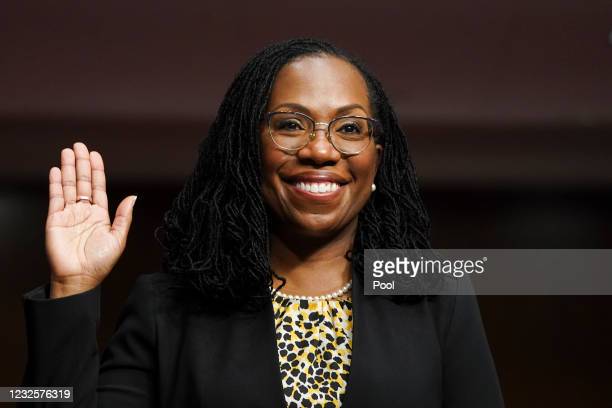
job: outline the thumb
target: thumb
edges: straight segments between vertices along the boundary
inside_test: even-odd
[[[127,236],[132,220],[133,210],[134,206],[137,196],[129,196],[122,200],[117,209],[116,213],[111,229],[111,233],[113,233],[117,238],[122,245],[123,246],[127,240]]]

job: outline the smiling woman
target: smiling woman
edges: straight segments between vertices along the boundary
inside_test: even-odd
[[[365,296],[363,288],[363,249],[368,248],[429,248],[429,220],[418,190],[406,140],[381,85],[356,58],[326,42],[313,39],[296,39],[268,46],[244,66],[230,87],[206,138],[202,142],[196,167],[155,232],[163,251],[163,272],[141,275],[130,295],[115,333],[102,356],[98,354],[95,323],[99,316],[100,286],[124,250],[132,217],[133,199],[127,197],[119,206],[113,224],[109,219],[102,156],[79,143],[63,151],[61,169],[51,168],[49,214],[46,228],[47,252],[52,272],[50,282],[24,295],[29,342],[29,358],[23,386],[74,386],[75,406],[116,405],[120,406],[327,407],[503,407],[497,377],[475,299],[468,296]]]

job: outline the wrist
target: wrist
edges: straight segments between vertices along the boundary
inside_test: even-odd
[[[49,298],[52,299],[60,298],[79,294],[93,289],[101,283],[94,279],[86,277],[73,277],[64,279],[52,278],[50,284]]]

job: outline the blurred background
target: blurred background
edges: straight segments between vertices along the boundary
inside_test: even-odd
[[[91,1],[36,2],[5,0],[0,6],[0,135],[3,155],[0,165],[0,320],[2,324],[0,378],[1,386],[19,385],[25,364],[26,348],[21,295],[48,280],[49,271],[44,252],[44,229],[48,200],[48,170],[59,163],[61,149],[80,140],[105,158],[112,216],[119,201],[129,194],[139,195],[127,250],[104,285],[99,341],[102,348],[113,331],[121,307],[137,275],[160,270],[160,251],[152,233],[195,163],[198,142],[204,138],[225,91],[241,66],[257,51],[272,42],[298,36],[325,38],[361,57],[382,82],[406,132],[433,224],[434,248],[611,248],[612,244],[612,5],[609,0],[520,0],[435,2],[388,0],[369,2],[312,0],[304,2],[199,2]],[[612,298],[602,296],[480,296],[479,302],[508,407],[612,407],[609,386],[612,381]]]

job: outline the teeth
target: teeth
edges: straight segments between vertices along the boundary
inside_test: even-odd
[[[313,183],[298,182],[294,185],[299,189],[313,193],[324,193],[336,191],[339,187],[339,185],[333,182]]]

